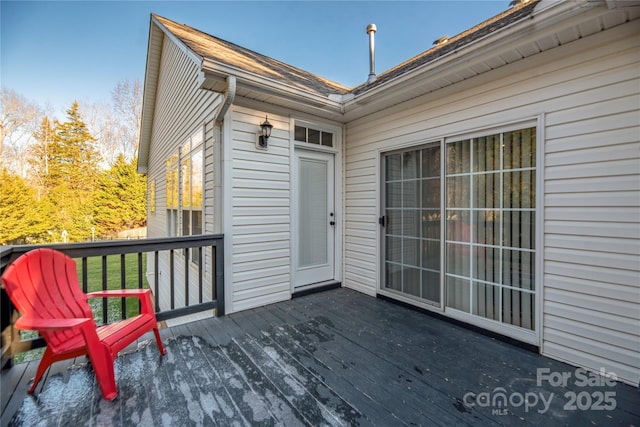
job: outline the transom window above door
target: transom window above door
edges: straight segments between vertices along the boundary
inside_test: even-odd
[[[299,142],[304,142],[317,145],[328,147],[333,147],[333,133],[322,130],[311,128],[313,127],[304,126],[296,124],[295,129],[294,139]]]

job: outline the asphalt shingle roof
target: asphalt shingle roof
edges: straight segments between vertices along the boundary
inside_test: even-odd
[[[448,38],[447,42],[436,46],[378,75],[376,80],[369,84],[365,83],[353,88],[352,92],[357,95],[387,82],[423,65],[434,61],[454,51],[458,50],[483,37],[522,19],[530,15],[533,11],[536,5],[541,0],[534,0],[519,6],[516,6],[477,25],[453,37]]]
[[[350,88],[285,63],[200,31],[186,25],[177,23],[168,19],[155,15],[154,16],[161,24],[199,56],[250,72],[263,77],[304,90],[322,95],[339,94],[349,93]]]
[[[162,25],[195,53],[204,58],[249,72],[268,79],[319,95],[344,94],[351,93],[358,95],[403,75],[425,64],[433,62],[515,22],[522,20],[531,14],[540,0],[533,0],[513,7],[451,38],[446,42],[433,47],[418,55],[378,75],[373,83],[364,83],[353,88],[348,87],[287,64],[190,27],[156,15],[154,16]]]

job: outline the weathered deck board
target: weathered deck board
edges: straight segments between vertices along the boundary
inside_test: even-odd
[[[113,402],[103,401],[85,359],[55,364],[44,380],[43,389],[33,397],[25,394],[29,379],[34,376],[36,363],[18,365],[2,373],[2,426],[13,425],[199,425],[244,426],[299,425],[378,425],[640,425],[640,392],[628,385],[579,387],[571,381],[565,386],[536,385],[537,368],[548,368],[550,372],[573,373],[576,368],[403,307],[344,289],[337,289],[215,319],[203,320],[160,330],[169,352],[162,358],[150,336],[143,336],[141,348],[130,347],[117,360],[116,369],[119,397]],[[501,387],[509,397],[515,393],[553,395],[549,408],[541,414],[542,403],[526,410],[523,405],[508,404],[506,409],[467,400],[469,392],[491,396]],[[585,392],[591,396],[604,391],[613,392],[617,407],[613,411],[565,410],[566,394]]]

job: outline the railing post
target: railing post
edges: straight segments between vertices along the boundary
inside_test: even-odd
[[[13,328],[13,324],[11,320],[12,312],[12,304],[4,288],[0,288],[0,321],[1,343],[2,354],[1,357],[1,365],[2,369],[11,367],[13,362],[12,357],[13,357],[11,349],[13,336],[14,332]]]
[[[224,246],[223,241],[217,241],[214,247],[215,251],[215,274],[213,278],[215,287],[217,307],[217,316],[224,316],[225,314],[224,278]]]

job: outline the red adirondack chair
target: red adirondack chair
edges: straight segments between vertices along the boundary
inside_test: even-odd
[[[54,362],[88,354],[104,399],[113,400],[117,395],[114,371],[114,360],[119,352],[148,331],[153,330],[161,355],[166,353],[160,337],[149,289],[132,289],[83,293],[79,285],[75,261],[62,253],[48,248],[41,248],[29,252],[21,256],[7,268],[2,277],[7,292],[21,316],[15,324],[16,329],[37,330],[47,343],[46,348],[29,393],[33,392],[48,367]],[[141,313],[134,317],[104,326],[97,326],[87,300],[94,297],[137,297],[141,303]]]

